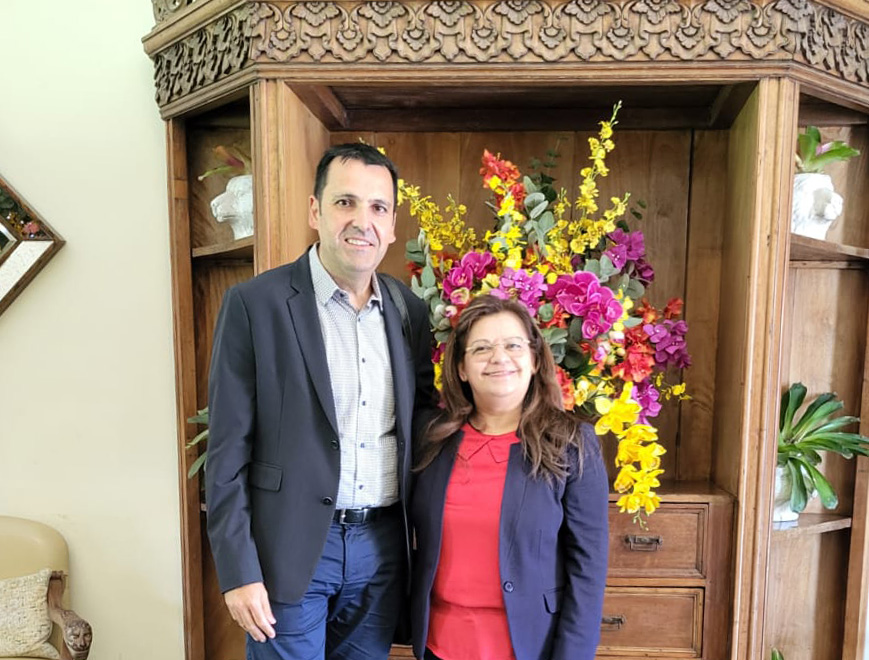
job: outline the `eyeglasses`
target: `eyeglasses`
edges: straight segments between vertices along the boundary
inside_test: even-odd
[[[517,357],[523,355],[530,343],[529,339],[521,337],[505,338],[502,342],[491,342],[483,340],[477,341],[464,350],[474,359],[479,360],[489,360],[494,354],[497,346],[502,346],[505,352],[512,357]]]

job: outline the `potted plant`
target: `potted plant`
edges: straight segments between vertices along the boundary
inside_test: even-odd
[[[795,177],[792,216],[792,231],[797,234],[823,240],[831,224],[841,213],[843,206],[843,198],[834,191],[832,180],[829,175],[823,173],[825,167],[831,163],[849,159],[861,153],[841,141],[834,141],[823,143],[819,129],[814,126],[807,126],[805,132],[798,136],[798,150],[796,156],[797,173]]]
[[[869,438],[857,433],[845,432],[841,430],[859,421],[856,416],[835,416],[845,406],[835,393],[822,393],[814,399],[798,419],[795,415],[804,402],[807,390],[803,383],[794,383],[782,396],[777,450],[776,491],[774,521],[779,522],[796,520],[800,512],[804,510],[810,497],[817,493],[825,509],[834,509],[838,504],[838,497],[830,483],[817,467],[822,461],[822,452],[834,452],[849,460],[855,455],[869,456]]]

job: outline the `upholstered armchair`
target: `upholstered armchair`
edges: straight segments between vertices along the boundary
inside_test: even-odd
[[[13,658],[23,660],[18,654],[33,657],[58,657],[64,660],[87,660],[93,636],[90,625],[69,609],[69,597],[65,589],[65,580],[69,570],[67,545],[63,537],[53,528],[38,522],[14,517],[0,516],[0,658]]]

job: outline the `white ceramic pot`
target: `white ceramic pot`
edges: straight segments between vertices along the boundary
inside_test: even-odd
[[[799,513],[793,511],[790,506],[790,499],[792,487],[790,476],[786,467],[775,466],[775,480],[773,522],[776,523],[796,521],[799,517]]]
[[[253,207],[252,175],[247,174],[233,177],[228,181],[226,190],[211,201],[211,207],[213,215],[218,222],[226,222],[232,227],[234,239],[238,239],[253,235],[254,230]]]
[[[843,198],[834,191],[832,180],[828,175],[820,173],[800,173],[795,176],[793,197],[792,220],[792,232],[807,237],[824,240],[827,232],[833,221],[841,214],[843,207]]]

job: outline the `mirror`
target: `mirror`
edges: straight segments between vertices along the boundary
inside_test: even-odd
[[[65,242],[42,217],[37,214],[0,175],[0,314],[4,311],[14,299],[64,244]]]

